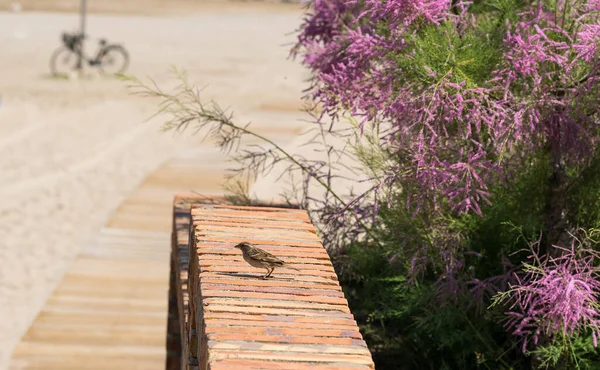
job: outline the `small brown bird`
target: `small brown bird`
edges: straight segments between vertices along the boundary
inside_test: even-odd
[[[290,266],[286,263],[268,252],[254,246],[248,242],[242,242],[234,246],[242,251],[244,260],[252,266],[258,268],[265,268],[267,272],[263,279],[269,278],[276,267],[284,267],[300,271],[300,270]]]

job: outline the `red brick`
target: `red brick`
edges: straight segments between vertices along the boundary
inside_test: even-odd
[[[267,269],[262,269],[250,266],[246,264],[233,265],[219,266],[212,265],[206,266],[200,265],[200,272],[224,272],[236,274],[245,273],[260,273],[264,275]],[[288,268],[282,267],[280,268],[276,268],[272,276],[275,278],[282,275],[288,275],[303,276],[324,278],[333,280],[337,279],[337,275],[332,271],[306,270],[298,271]]]
[[[237,219],[213,217],[206,215],[195,219],[192,224],[196,226],[199,226],[204,228],[211,225],[225,226],[242,227],[268,228],[284,230],[304,230],[311,233],[316,233],[314,226],[312,224],[304,222],[276,220],[264,220],[242,219]]]
[[[347,302],[345,298],[317,296],[315,295],[310,296],[302,295],[296,295],[294,290],[291,294],[281,294],[261,292],[245,292],[233,291],[211,290],[202,289],[202,298],[224,297],[237,298],[253,298],[258,299],[258,298],[275,300],[294,301],[298,301],[333,304],[347,306]]]
[[[341,357],[345,356],[366,355],[371,355],[363,341],[359,341],[358,345],[347,346],[341,345],[319,344],[303,344],[287,343],[265,342],[245,341],[233,340],[229,341],[223,340],[207,340],[207,348],[214,351],[224,351],[231,352],[236,351],[240,353],[251,353],[259,351],[265,353],[296,353],[301,355],[314,354],[337,355]]]
[[[249,369],[253,370],[257,369],[272,370],[351,370],[369,369],[369,366],[359,366],[351,364],[341,364],[329,365],[305,363],[278,362],[268,361],[246,360],[227,359],[227,360],[218,361],[214,362],[209,365],[209,370],[221,370],[244,369]]]
[[[298,209],[288,208],[265,207],[261,207],[259,208],[261,212],[272,212],[290,214],[299,214],[306,215],[306,211]],[[214,208],[219,209],[240,210],[247,211],[251,211],[255,212],[257,210],[257,206],[249,206],[227,205],[214,205]]]
[[[261,245],[256,246],[278,256],[286,258],[292,257],[303,258],[312,258],[319,259],[330,262],[329,255],[324,250],[301,248],[292,248],[288,247],[286,248]],[[214,255],[217,256],[240,255],[239,250],[235,249],[233,245],[227,246],[223,245],[218,247],[213,245],[209,246],[199,245],[197,252],[199,255],[206,256]]]
[[[271,237],[267,238],[248,238],[240,240],[240,238],[225,237],[212,237],[208,238],[201,234],[203,233],[196,232],[196,238],[201,241],[204,240],[210,240],[210,242],[230,243],[232,247],[242,241],[249,241],[253,244],[257,246],[262,248],[261,245],[266,246],[299,246],[318,249],[323,249],[322,245],[317,242],[312,242],[282,238],[278,238],[278,240],[273,240]]]
[[[235,232],[237,231],[252,234],[274,233],[280,236],[285,231],[285,236],[300,235],[304,237],[313,239],[318,237],[314,228],[308,227],[310,224],[295,222],[288,222],[286,225],[279,222],[266,222],[262,221],[258,222],[250,222],[236,223],[230,222],[228,226],[223,219],[215,219],[213,222],[206,219],[196,219],[191,222],[195,229],[211,232]]]
[[[334,285],[338,281],[333,277],[317,277],[309,275],[291,275],[288,273],[284,273],[280,271],[273,274],[268,280],[272,281],[289,282],[293,281],[297,283],[309,285],[320,284],[329,284]],[[266,270],[255,269],[255,270],[240,273],[228,272],[201,271],[199,275],[201,279],[214,278],[238,278],[241,280],[239,281],[248,280],[247,285],[254,285],[257,280],[267,280],[262,278]]]
[[[317,325],[333,325],[352,326],[358,330],[357,325],[353,318],[336,318],[327,316],[323,317],[307,317],[284,315],[268,315],[258,314],[254,315],[248,314],[239,314],[211,312],[205,315],[205,321],[208,322],[212,320],[230,320],[234,323],[234,320],[249,321],[260,321],[271,322],[275,325],[278,323],[295,323]]]
[[[293,321],[291,322],[267,321],[251,320],[252,316],[244,316],[247,318],[241,319],[238,314],[227,319],[211,319],[205,322],[212,327],[231,327],[240,326],[263,327],[270,327],[274,328],[285,327],[296,328],[311,329],[316,327],[327,330],[346,330],[357,331],[357,327],[355,323],[343,325],[344,324],[332,324],[320,322],[316,325],[313,323],[305,323]]]
[[[229,326],[231,327],[215,326],[210,325],[206,328],[205,332],[208,334],[243,334],[269,336],[294,336],[317,337],[329,337],[362,339],[360,333],[353,330],[346,330],[324,329],[319,327],[311,328],[273,328],[244,326]]]
[[[236,255],[225,257],[217,255],[214,256],[210,255],[203,255],[199,260],[201,266],[230,266],[247,265],[247,262],[243,258],[242,254],[240,253]],[[283,261],[293,267],[300,268],[304,270],[334,271],[332,265],[323,262],[315,264],[311,263],[314,259],[306,259],[296,258],[293,264],[291,258],[282,257]]]
[[[264,219],[278,221],[288,221],[292,220],[296,221],[309,223],[310,221],[308,217],[305,213],[269,212],[264,212],[255,210],[253,211],[241,211],[225,209],[214,209],[192,208],[191,211],[192,217],[196,216],[201,219],[203,215],[207,215],[209,217],[217,217],[239,219],[237,218],[246,219]],[[254,209],[260,209],[259,207]]]
[[[277,281],[270,279],[256,279],[252,280],[248,279],[233,279],[230,277],[225,276],[218,278],[211,278],[209,277],[202,279],[202,284],[222,284],[230,286],[243,287],[259,287],[294,288],[308,290],[313,290],[317,293],[321,293],[321,290],[335,291],[342,295],[335,295],[337,296],[343,296],[340,286],[330,281],[326,281],[322,283],[318,283],[310,284],[306,282],[296,281]],[[229,289],[228,287],[224,287],[221,289]]]
[[[307,363],[349,363],[365,365],[374,367],[370,356],[358,355],[348,355],[344,356],[334,355],[318,354],[312,353],[304,355],[296,353],[290,354],[262,352],[246,352],[224,351],[216,351],[210,355],[212,361],[218,361],[224,359],[252,359],[270,361],[293,361]]]
[[[279,234],[284,233],[288,237],[299,237],[314,240],[319,240],[313,229],[303,228],[298,229],[297,226],[293,226],[282,228],[280,224],[272,224],[278,227],[271,227],[268,225],[256,223],[248,224],[236,224],[232,223],[229,225],[225,225],[221,222],[195,221],[193,224],[197,230],[209,231],[212,233],[230,233],[241,232],[249,235],[271,233]]]
[[[350,313],[349,308],[345,305],[328,304],[300,301],[273,300],[261,299],[237,298],[210,298],[202,297],[203,306],[217,305],[243,306],[265,308],[284,308],[296,310],[317,310]]]
[[[244,261],[241,254],[239,252],[233,255],[239,257],[232,259],[228,256],[217,254],[207,254],[201,253],[200,263],[207,263],[222,264],[231,263],[231,261]],[[295,263],[306,265],[317,265],[322,267],[324,266],[329,268],[333,267],[329,260],[324,259],[308,258],[286,257],[281,256],[286,262],[290,264]]]
[[[221,341],[222,340],[244,340],[256,342],[288,343],[293,344],[317,344],[340,345],[344,345],[349,346],[354,345],[358,345],[359,341],[355,339],[347,338],[338,338],[306,336],[279,336],[257,335],[242,333],[229,334],[225,333],[224,334],[219,333],[215,334],[207,334],[209,340]]]
[[[266,307],[239,306],[224,304],[212,304],[204,306],[204,315],[207,316],[214,312],[240,313],[247,314],[254,314],[278,316],[288,315],[291,316],[322,317],[330,317],[337,318],[354,319],[351,314],[335,311],[327,311],[303,309],[282,309]]]

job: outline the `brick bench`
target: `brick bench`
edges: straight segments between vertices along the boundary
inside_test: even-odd
[[[283,208],[229,206],[223,198],[211,199],[177,196],[174,202],[169,321],[167,331],[167,369],[291,369],[373,369],[374,365],[345,299],[330,260],[304,210]],[[260,279],[265,271],[251,267],[242,258],[241,251],[232,247],[242,241],[247,241],[278,256],[301,271],[283,268],[276,269],[272,279]]]

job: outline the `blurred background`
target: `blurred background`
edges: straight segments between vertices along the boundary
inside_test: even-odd
[[[149,174],[171,158],[186,155],[194,161],[202,159],[198,150],[213,151],[218,165],[225,167],[225,159],[212,144],[188,133],[177,135],[160,132],[161,118],[148,119],[157,111],[157,101],[132,95],[122,80],[99,73],[97,68],[85,66],[82,74],[57,77],[50,73],[50,57],[61,45],[61,32],[78,32],[80,25],[80,0],[0,0],[0,369],[7,368],[12,351],[83,248],[92,242],[100,230],[110,219],[121,202],[129,196]],[[162,86],[174,86],[178,83],[170,72],[172,65],[187,71],[189,82],[204,88],[205,96],[234,111],[238,122],[251,121],[258,132],[268,132],[281,145],[291,142],[306,125],[301,108],[301,98],[307,74],[299,64],[287,58],[302,16],[302,5],[293,3],[174,0],[87,0],[85,51],[93,55],[101,38],[124,47],[130,56],[126,74],[144,79],[149,76]],[[192,184],[181,190],[203,192],[202,185]]]

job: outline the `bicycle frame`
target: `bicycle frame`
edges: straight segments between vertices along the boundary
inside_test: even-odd
[[[101,39],[98,43],[98,47],[96,52],[94,58],[90,58],[84,51],[83,44],[85,36],[80,34],[71,35],[69,34],[63,34],[63,44],[71,50],[81,58],[81,62],[78,62],[78,67],[81,67],[80,63],[84,61],[88,63],[88,65],[92,66],[98,63],[107,43],[106,40]]]
[[[50,62],[50,68],[53,74],[57,75],[65,73],[64,70],[71,71],[75,69],[82,70],[86,64],[92,67],[100,69],[101,73],[121,73],[127,68],[129,61],[129,56],[127,51],[121,44],[111,44],[104,38],[94,39],[94,41],[98,40],[96,49],[93,53],[85,53],[84,48],[84,42],[89,40],[87,36],[79,33],[62,33],[62,45],[52,54]]]

